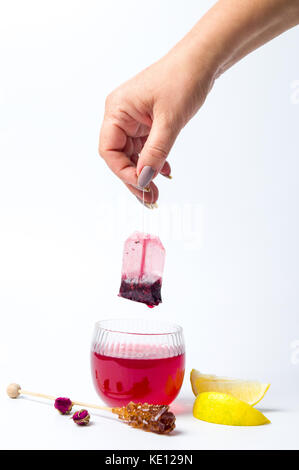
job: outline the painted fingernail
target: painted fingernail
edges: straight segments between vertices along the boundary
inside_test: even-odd
[[[142,187],[136,185],[132,185],[132,186],[141,191],[146,192],[150,192],[150,187],[146,187],[142,188]]]
[[[162,173],[163,176],[169,179],[172,179],[172,176],[170,175],[163,175]]]
[[[135,186],[135,184],[131,185],[135,187],[133,188],[139,189],[139,191],[144,191],[145,193],[149,193],[151,192],[151,188],[148,186],[145,187],[147,188],[141,188],[141,186]]]
[[[155,171],[153,168],[149,166],[144,166],[138,178],[138,185],[142,188],[144,188],[148,186],[152,179],[155,173]]]

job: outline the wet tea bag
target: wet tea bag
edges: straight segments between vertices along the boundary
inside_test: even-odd
[[[125,242],[124,246],[121,283],[119,296],[135,301],[144,303],[151,307],[158,305],[161,301],[161,290],[162,280],[165,258],[165,250],[159,238],[150,234],[138,232],[134,232]]]

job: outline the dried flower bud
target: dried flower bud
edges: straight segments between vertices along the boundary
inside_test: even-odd
[[[72,401],[68,398],[64,397],[60,397],[55,400],[54,407],[62,414],[69,414],[72,409],[72,405],[73,407]]]
[[[81,409],[81,410],[74,413],[72,417],[73,420],[76,424],[81,425],[86,425],[89,423],[90,417],[90,416],[87,410],[83,409]]]

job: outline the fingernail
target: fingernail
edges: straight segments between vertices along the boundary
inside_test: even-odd
[[[142,188],[144,188],[148,186],[152,179],[155,173],[155,171],[153,168],[149,166],[144,166],[138,178],[138,185]]]
[[[135,196],[138,201],[143,205],[149,209],[151,209],[158,208],[158,204],[156,203],[148,203],[144,202],[144,204],[142,200],[141,200],[136,196]]]
[[[132,186],[141,191],[146,192],[150,192],[150,187],[145,187],[143,188],[139,186],[135,185],[132,184]]]
[[[172,176],[170,175],[163,175],[162,173],[163,176],[169,179],[172,179]]]

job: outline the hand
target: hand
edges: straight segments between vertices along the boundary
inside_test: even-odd
[[[105,114],[100,135],[99,152],[110,168],[127,186],[132,193],[141,201],[144,193],[145,203],[150,207],[158,198],[158,187],[151,181],[160,173],[165,176],[169,176],[171,172],[169,164],[166,160],[179,132],[202,105],[216,78],[248,53],[290,28],[299,23],[299,0],[241,0],[219,0],[183,39],[163,58],[121,86],[109,95],[106,102]],[[145,193],[137,187],[147,189]]]
[[[204,101],[212,82],[212,75],[204,70],[200,74],[194,70],[194,66],[186,51],[187,46],[183,47],[179,44],[166,56],[118,88],[109,95],[106,101],[105,114],[100,135],[99,152],[110,168],[126,185],[130,191],[142,202],[143,192],[141,188],[145,188],[144,197],[145,204],[149,207],[158,200],[158,188],[152,181],[159,173],[166,177],[170,177],[171,169],[169,164],[166,160],[179,132],[200,107]]]

